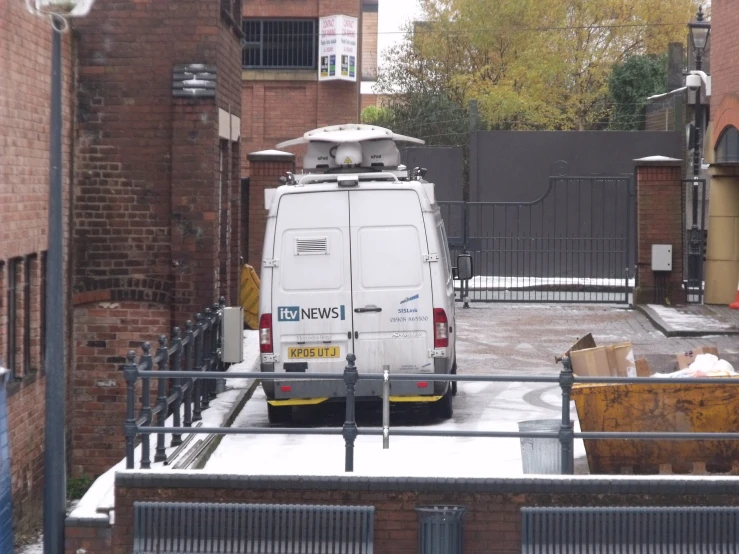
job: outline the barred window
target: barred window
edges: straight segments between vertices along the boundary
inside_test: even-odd
[[[244,34],[243,45],[243,67],[248,68],[279,69],[315,69],[317,65],[318,26],[316,19],[302,20],[278,20],[268,19],[260,20],[250,19],[242,21],[242,29]]]

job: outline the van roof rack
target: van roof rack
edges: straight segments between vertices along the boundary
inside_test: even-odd
[[[301,137],[282,142],[276,145],[277,148],[283,148],[317,142],[341,143],[354,142],[360,142],[385,139],[389,139],[394,141],[407,142],[418,144],[425,144],[424,140],[395,133],[388,129],[379,126],[360,124],[344,124],[340,125],[328,126],[312,130],[307,132]]]
[[[359,181],[384,181],[399,182],[398,176],[390,172],[377,172],[361,173],[355,172],[353,173],[321,173],[313,174],[313,173],[297,176],[298,178],[295,184],[303,185],[308,184],[316,184],[345,181],[353,178]]]

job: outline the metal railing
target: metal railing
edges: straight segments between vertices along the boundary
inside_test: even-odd
[[[175,327],[172,334],[172,346],[167,347],[167,336],[161,335],[156,353],[152,356],[150,343],[144,343],[138,364],[134,363],[135,353],[129,352],[123,372],[127,388],[127,409],[124,429],[125,433],[127,468],[132,469],[136,437],[142,435],[142,449],[141,468],[148,469],[151,463],[149,434],[142,430],[151,425],[156,416],[156,427],[164,427],[171,406],[173,422],[170,432],[179,429],[191,429],[192,423],[202,420],[202,412],[216,395],[215,379],[223,378],[221,357],[222,333],[222,316],[225,298],[221,297],[218,303],[195,316],[195,323],[187,320],[183,337],[180,328]],[[166,461],[165,436],[160,433],[157,437],[154,462]],[[141,396],[141,408],[138,418],[135,414],[136,383],[140,377],[142,381]],[[156,403],[151,405],[151,378],[157,380]],[[173,433],[170,446],[180,446],[182,442],[182,433]],[[190,377],[184,379],[178,375],[183,366]],[[153,371],[155,365],[159,370]]]
[[[691,378],[669,379],[665,378],[581,377],[573,375],[570,359],[566,356],[558,359],[564,366],[558,375],[465,375],[366,373],[361,375],[357,369],[355,354],[348,354],[344,374],[328,373],[306,373],[290,377],[302,380],[343,380],[346,386],[346,404],[345,421],[342,428],[189,427],[179,428],[178,418],[173,418],[173,427],[165,427],[161,414],[156,426],[152,426],[149,413],[153,411],[144,393],[141,417],[134,419],[135,385],[138,378],[144,379],[144,389],[150,379],[200,380],[228,378],[272,380],[285,379],[287,374],[252,372],[209,373],[205,371],[180,371],[169,369],[164,354],[167,349],[163,344],[154,359],[159,359],[159,372],[151,369],[151,358],[146,352],[137,365],[134,351],[129,351],[124,371],[128,387],[127,397],[126,446],[127,469],[133,469],[135,464],[133,447],[136,435],[141,434],[143,439],[140,468],[150,469],[148,438],[150,434],[158,434],[156,461],[164,460],[164,434],[172,434],[172,447],[181,433],[226,435],[243,434],[341,435],[345,442],[345,472],[352,472],[354,468],[354,442],[359,435],[382,436],[384,448],[388,448],[390,436],[502,438],[556,438],[560,441],[562,474],[574,474],[574,439],[738,440],[739,433],[667,432],[574,432],[570,409],[571,394],[574,383],[603,383],[622,384],[647,383],[665,386],[688,384],[717,384],[717,378]],[[391,432],[389,422],[389,388],[391,381],[424,381],[556,383],[562,388],[561,425],[558,432],[516,432],[456,429],[398,429]],[[355,388],[359,380],[383,380],[383,427],[357,427]],[[720,379],[722,385],[739,385],[739,379]],[[163,406],[166,398],[161,397],[157,406]]]

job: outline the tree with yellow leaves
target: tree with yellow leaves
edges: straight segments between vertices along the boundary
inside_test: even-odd
[[[424,22],[408,30],[407,41],[390,54],[391,63],[381,71],[380,86],[395,96],[389,107],[404,105],[424,94],[443,95],[445,101],[463,109],[469,100],[477,100],[482,120],[487,128],[574,130],[607,128],[612,106],[608,93],[609,77],[613,67],[632,56],[664,53],[669,42],[684,42],[687,35],[686,25],[697,9],[696,0],[421,0]]]

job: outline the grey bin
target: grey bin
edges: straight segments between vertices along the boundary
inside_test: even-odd
[[[463,529],[462,520],[468,508],[460,506],[430,506],[415,508],[419,518],[419,554],[463,554]]]
[[[561,446],[558,438],[540,438],[520,437],[523,474],[561,474]],[[520,432],[559,432],[561,425],[561,421],[557,419],[548,419],[546,420],[538,420],[522,421],[518,423]]]

